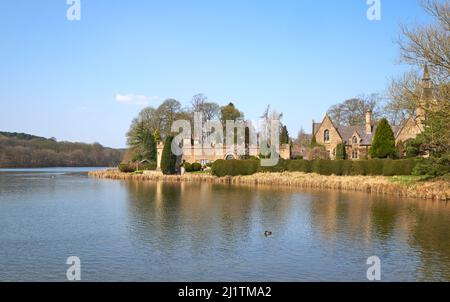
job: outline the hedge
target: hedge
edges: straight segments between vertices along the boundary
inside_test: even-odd
[[[130,173],[138,171],[147,170],[156,170],[157,166],[157,163],[155,162],[148,162],[150,163],[140,164],[132,163],[128,164],[124,163],[119,165],[118,167],[119,171],[126,173]]]
[[[261,167],[259,161],[245,160],[236,160],[232,161],[220,160],[214,162],[212,166],[212,173],[217,176],[225,176],[250,175],[259,172],[283,172],[285,171],[294,172],[315,173],[323,175],[382,175],[386,176],[401,175],[411,175],[417,163],[415,159],[393,160],[385,159],[363,160],[354,161],[346,160],[324,160],[318,159],[313,161],[299,160],[280,160],[276,166],[270,167]]]
[[[192,164],[188,162],[183,162],[182,166],[185,168],[185,172],[189,173],[190,172],[197,172],[202,170],[202,165],[200,163],[196,162],[192,163]]]
[[[136,170],[135,166],[134,165],[124,164],[119,164],[118,168],[120,172],[128,173],[135,172]]]
[[[247,175],[251,175],[257,172],[261,162],[254,160],[216,160],[212,166],[212,174],[220,177],[227,176]]]
[[[182,165],[184,168],[186,173],[187,172],[191,172],[193,171],[192,168],[192,164],[188,162],[184,162]]]
[[[197,172],[202,170],[202,165],[200,163],[196,162],[192,164],[192,172]]]

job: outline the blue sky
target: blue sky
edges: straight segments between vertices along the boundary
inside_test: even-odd
[[[381,21],[370,21],[366,18],[367,0],[298,0],[294,1],[274,0],[224,0],[218,1],[176,0],[81,0],[81,21],[66,20],[67,0],[3,0],[0,5],[0,130],[22,132],[71,141],[98,142],[110,147],[125,147],[125,135],[131,121],[143,107],[144,102],[156,107],[166,98],[174,98],[187,106],[193,94],[204,93],[211,100],[223,105],[231,101],[251,119],[257,118],[269,103],[284,114],[284,120],[293,137],[303,127],[309,132],[312,118],[319,120],[331,105],[362,93],[383,92],[390,77],[400,74],[408,67],[397,64],[398,48],[392,41],[398,36],[399,23],[421,23],[429,21],[415,0],[382,0]],[[133,102],[127,102],[129,95],[135,95]]]

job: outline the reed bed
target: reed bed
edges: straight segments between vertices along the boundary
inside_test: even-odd
[[[378,176],[326,176],[315,174],[307,174],[299,172],[267,173],[259,173],[248,176],[218,177],[207,174],[162,175],[161,173],[137,174],[127,173],[123,173],[117,170],[108,170],[106,171],[95,171],[88,173],[91,177],[122,180],[149,181],[182,182],[189,182],[198,183],[203,182],[223,184],[244,185],[269,185],[284,186],[313,189],[350,191],[371,193],[372,194],[383,194],[414,198],[440,200],[450,200],[450,182],[446,180],[418,181],[409,183],[401,183],[392,181],[392,177]]]

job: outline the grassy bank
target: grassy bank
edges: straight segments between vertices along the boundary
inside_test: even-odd
[[[259,173],[246,176],[222,177],[218,177],[206,174],[164,175],[158,173],[142,174],[123,173],[115,170],[89,172],[89,176],[93,177],[122,180],[153,181],[180,182],[202,182],[243,185],[270,185],[285,186],[314,189],[327,189],[351,191],[363,192],[375,194],[387,194],[401,197],[405,197],[440,200],[450,200],[450,182],[448,179],[432,180],[422,180],[419,178],[405,177],[369,176],[327,176],[297,172],[269,173]]]

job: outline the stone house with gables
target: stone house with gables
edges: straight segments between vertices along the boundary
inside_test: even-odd
[[[378,125],[373,120],[371,111],[367,111],[365,115],[365,124],[352,126],[336,126],[327,113],[320,124],[313,121],[312,127],[312,131],[317,143],[323,145],[328,152],[331,159],[335,159],[337,146],[342,143],[345,145],[347,158],[353,160],[369,158],[369,150],[372,144],[372,141]],[[396,145],[407,141],[414,138],[423,131],[424,127],[423,122],[425,118],[425,109],[432,99],[432,85],[428,67],[425,65],[422,83],[422,94],[414,116],[411,116],[399,125],[391,126],[396,140]]]

